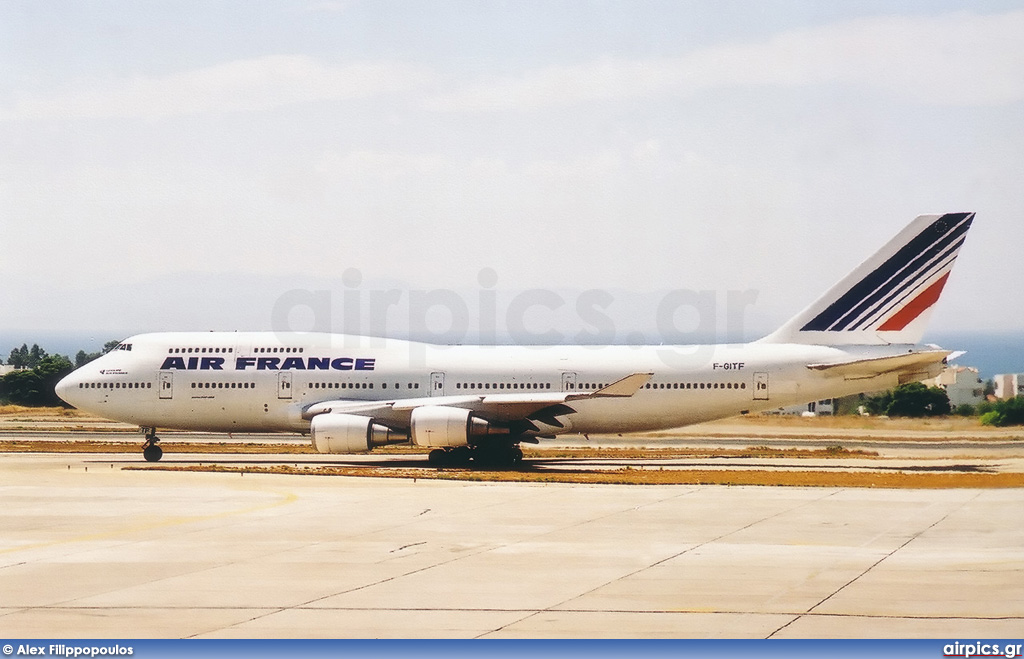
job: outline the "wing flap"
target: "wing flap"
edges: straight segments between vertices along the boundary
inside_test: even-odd
[[[315,416],[326,413],[366,415],[370,416],[390,411],[395,401],[378,401],[350,400],[339,399],[318,402],[310,405],[302,410],[302,419],[311,419]]]

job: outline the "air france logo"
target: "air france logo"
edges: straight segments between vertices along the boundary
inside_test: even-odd
[[[235,359],[234,370],[239,371],[254,370],[258,371],[271,370],[310,370],[371,371],[375,369],[375,358],[327,357],[290,357],[286,358],[274,357],[239,357]],[[164,370],[224,370],[225,357],[167,357],[159,369]]]

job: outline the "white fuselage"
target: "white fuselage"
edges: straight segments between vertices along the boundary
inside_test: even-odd
[[[810,364],[888,356],[908,351],[909,346],[829,346],[763,343],[681,346],[442,346],[397,340],[332,334],[248,332],[142,334],[125,340],[121,347],[76,370],[58,385],[58,394],[72,405],[98,415],[146,427],[231,432],[310,431],[310,421],[303,411],[322,401],[389,401],[415,399],[428,406],[431,398],[526,396],[565,392],[592,392],[633,373],[652,373],[650,381],[631,396],[576,400],[561,427],[546,428],[544,434],[622,432],[665,429],[739,414],[895,386],[898,375],[890,374],[849,380],[809,369]]]

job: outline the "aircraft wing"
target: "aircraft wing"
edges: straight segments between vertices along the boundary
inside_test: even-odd
[[[849,380],[870,378],[891,373],[917,374],[925,371],[930,372],[931,367],[941,364],[952,352],[940,349],[915,352],[900,355],[850,360],[841,362],[809,364],[808,369],[821,372],[825,375],[839,377]]]
[[[654,373],[635,373],[592,392],[503,393],[472,395],[460,395],[377,401],[349,400],[334,400],[319,402],[304,408],[302,416],[307,420],[324,413],[365,415],[399,427],[408,427],[412,410],[424,406],[440,406],[470,409],[478,416],[489,421],[506,422],[525,420],[540,413],[545,416],[569,414],[575,412],[566,403],[594,398],[631,397],[649,381]],[[543,414],[548,410],[553,414]]]

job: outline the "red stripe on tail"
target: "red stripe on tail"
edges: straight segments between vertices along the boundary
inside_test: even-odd
[[[939,298],[949,274],[948,272],[887,320],[879,327],[877,331],[899,331],[903,329],[923,312],[934,304]]]

